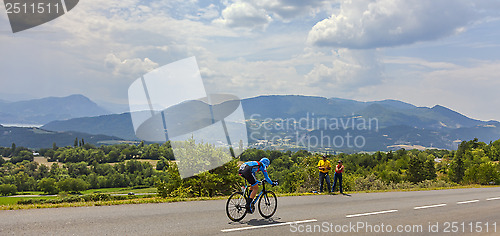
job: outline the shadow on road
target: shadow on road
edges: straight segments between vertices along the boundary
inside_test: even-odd
[[[331,193],[332,196],[339,195],[341,195],[351,197],[351,195],[346,193],[341,193],[335,194],[337,193]]]
[[[247,221],[235,222],[230,222],[227,224],[232,225],[245,225],[254,226],[267,225],[279,223],[283,223],[283,221],[279,221],[282,219],[278,217],[271,217],[273,218],[265,219],[252,219]]]

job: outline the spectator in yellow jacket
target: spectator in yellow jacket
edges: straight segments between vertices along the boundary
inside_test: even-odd
[[[323,186],[324,180],[326,180],[328,189],[328,192],[330,192],[330,181],[329,172],[331,168],[331,164],[330,161],[327,160],[327,156],[325,155],[323,155],[322,160],[321,159],[318,163],[319,175],[320,188],[319,193],[323,192]]]

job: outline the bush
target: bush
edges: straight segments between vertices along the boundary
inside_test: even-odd
[[[97,194],[86,195],[80,196],[70,196],[53,199],[27,199],[21,200],[17,203],[27,205],[32,204],[56,204],[62,203],[85,202],[102,201],[119,200],[123,200],[127,199],[136,198],[135,196],[112,196],[109,194],[105,194],[99,193]]]
[[[15,156],[10,159],[10,162],[14,164],[19,163],[25,160],[31,161],[30,162],[34,160],[34,157],[32,152],[26,150],[22,150]]]
[[[180,186],[174,187],[176,186],[163,182],[157,184],[157,188],[158,194],[159,196],[164,198],[169,197],[175,197],[186,198],[192,195],[192,190],[191,186],[187,187]]]
[[[107,201],[111,200],[111,195],[109,194],[95,193],[97,194],[85,195],[80,197],[82,200],[87,202],[92,201]]]
[[[17,186],[12,184],[4,184],[0,185],[0,195],[5,196],[15,195],[17,191]]]
[[[69,178],[62,180],[57,183],[58,188],[62,191],[73,192],[78,192],[83,191],[88,189],[89,185],[88,183],[81,179]]]
[[[450,187],[455,186],[458,184],[448,183],[446,182],[441,180],[437,181],[426,180],[424,181],[419,183],[416,185],[420,188],[437,188]]]
[[[38,186],[39,189],[45,193],[50,194],[57,194],[59,191],[56,184],[56,180],[52,178],[43,178],[43,179],[39,181]]]
[[[373,174],[370,174],[369,176],[358,178],[355,181],[355,190],[359,191],[374,190],[384,190],[392,188],[389,186],[383,181]]]

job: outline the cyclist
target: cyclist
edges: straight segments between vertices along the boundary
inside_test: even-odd
[[[259,161],[250,161],[245,163],[241,165],[239,171],[239,175],[243,177],[248,181],[251,186],[250,188],[252,191],[249,198],[246,201],[246,206],[247,212],[252,213],[251,204],[256,195],[259,190],[259,185],[258,187],[259,182],[255,176],[255,172],[262,171],[266,181],[273,186],[277,185],[277,183],[274,183],[269,177],[267,172],[267,168],[270,164],[270,160],[267,158],[263,158]]]

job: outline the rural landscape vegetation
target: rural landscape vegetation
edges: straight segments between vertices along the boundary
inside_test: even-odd
[[[272,163],[268,171],[271,178],[279,181],[280,185],[273,189],[280,194],[296,194],[309,193],[318,190],[317,164],[321,157],[319,153],[312,153],[305,150],[289,151],[247,149],[238,157],[222,166],[186,179],[181,179],[176,161],[169,141],[163,144],[153,143],[102,145],[98,147],[76,138],[73,146],[59,147],[54,142],[52,148],[38,149],[36,159],[32,150],[14,144],[10,147],[0,147],[0,194],[5,196],[16,195],[24,195],[18,198],[0,198],[3,209],[13,209],[27,207],[41,207],[60,206],[65,203],[102,202],[110,201],[116,204],[136,199],[140,202],[154,202],[158,201],[227,196],[242,184],[242,178],[236,173],[241,162],[268,157]],[[327,155],[331,161],[343,160],[346,169],[344,177],[344,189],[349,192],[356,191],[427,189],[434,189],[475,185],[500,185],[500,140],[486,143],[474,139],[469,141],[463,141],[456,150],[441,150],[437,149],[417,150],[400,149],[396,151]],[[195,148],[207,150],[207,146],[215,152],[217,147],[200,143],[190,142]],[[203,160],[192,159],[189,165],[203,165]],[[139,193],[151,193],[143,195]]]

